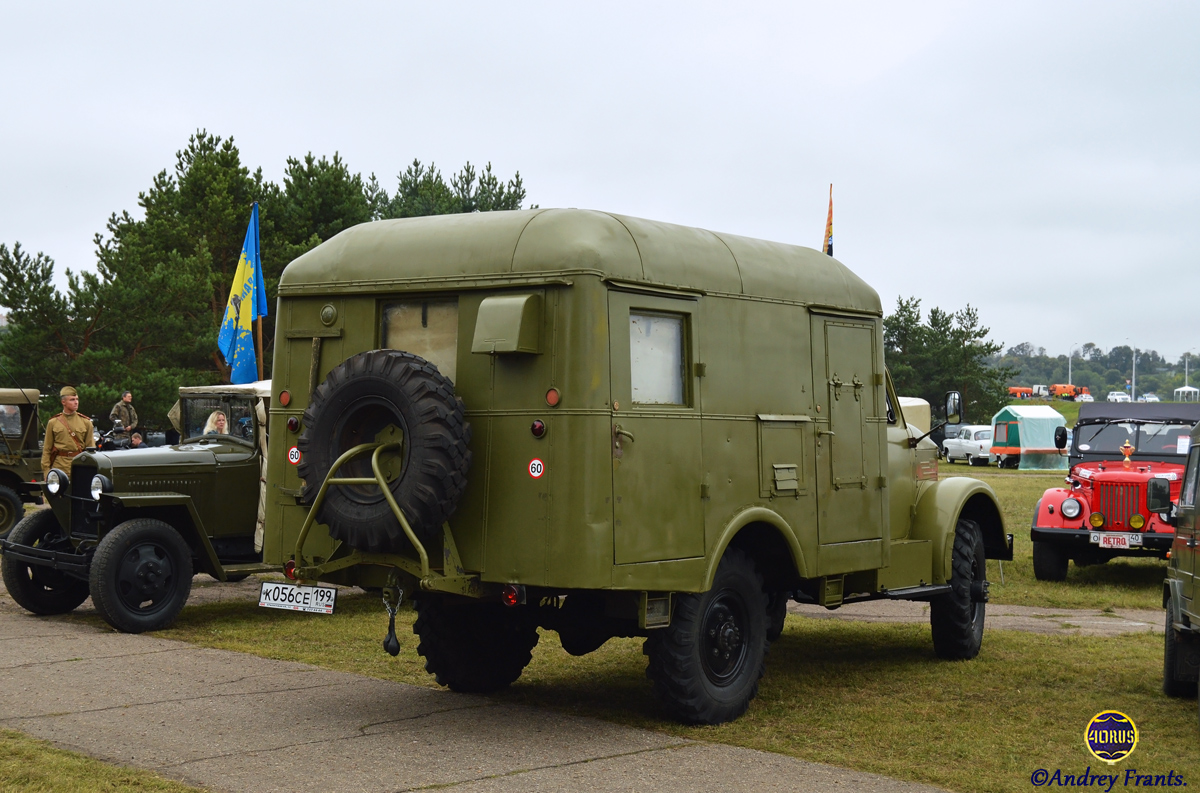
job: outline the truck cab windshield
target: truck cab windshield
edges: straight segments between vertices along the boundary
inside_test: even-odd
[[[1135,450],[1134,454],[1144,454],[1156,457],[1177,457],[1182,458],[1186,456],[1189,446],[1190,426],[1182,424],[1172,424],[1129,422],[1115,422],[1093,426],[1081,427],[1077,434],[1077,452],[1109,455],[1119,459],[1122,454],[1120,449],[1127,441]]]
[[[221,440],[229,439],[253,445],[255,436],[253,398],[211,396],[184,398],[181,406],[184,425],[182,435],[185,442],[220,436]]]

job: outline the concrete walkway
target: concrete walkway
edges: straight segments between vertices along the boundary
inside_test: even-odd
[[[55,618],[36,618],[19,609],[0,587],[0,725],[112,763],[146,768],[188,783],[224,791],[407,791],[440,786],[464,793],[495,791],[650,791],[658,793],[724,791],[843,793],[919,793],[933,788],[724,745],[689,741],[650,731],[467,696],[154,638],[121,634]],[[197,577],[197,600],[243,597],[257,585],[211,587]]]

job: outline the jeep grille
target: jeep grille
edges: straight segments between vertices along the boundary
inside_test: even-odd
[[[1107,524],[1129,526],[1129,517],[1140,512],[1139,506],[1142,502],[1142,487],[1137,484],[1113,483],[1096,483],[1096,492],[1095,509],[1105,516]]]

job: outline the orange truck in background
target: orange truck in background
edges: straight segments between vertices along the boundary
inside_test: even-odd
[[[1059,398],[1073,400],[1083,394],[1089,394],[1088,388],[1070,384],[1052,384],[1050,387],[1050,396],[1053,398]]]
[[[1008,389],[1009,396],[1017,398],[1026,399],[1031,398],[1033,394],[1031,387],[1011,386]]]

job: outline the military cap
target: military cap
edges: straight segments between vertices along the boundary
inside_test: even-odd
[[[64,386],[60,391],[60,398],[68,397],[73,396],[79,396],[75,388],[71,386]]]

